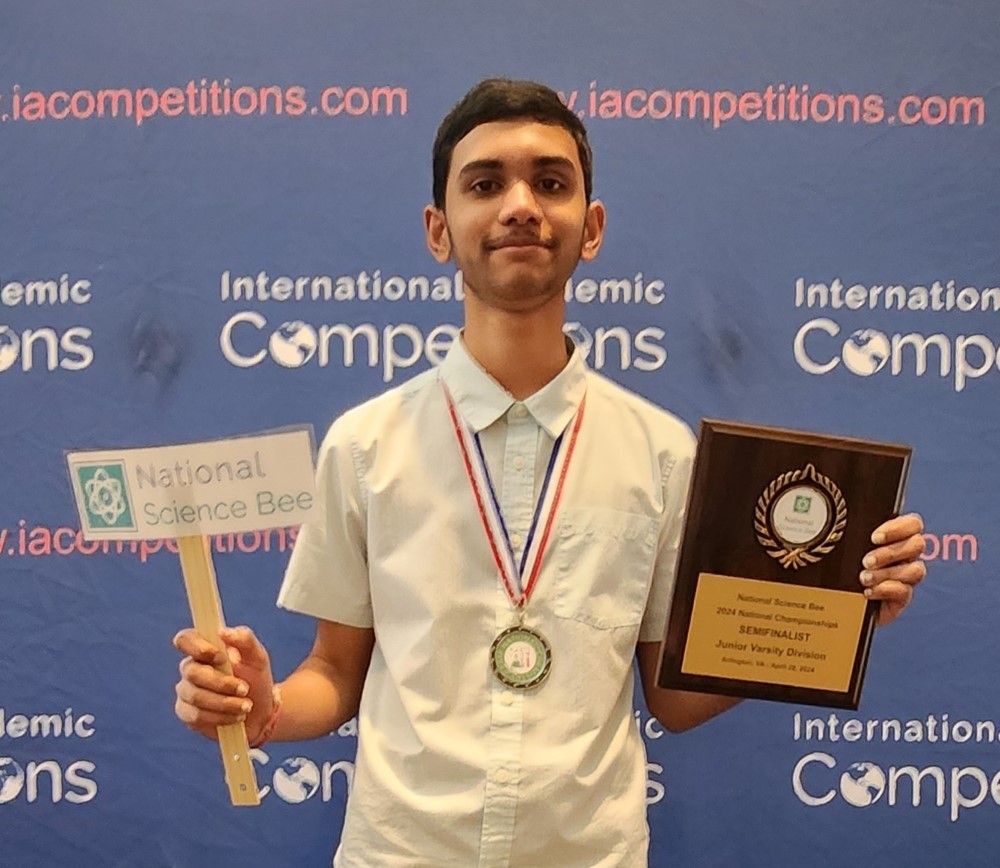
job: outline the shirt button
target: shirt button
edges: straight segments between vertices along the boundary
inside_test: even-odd
[[[501,703],[505,706],[510,706],[514,703],[514,698],[512,694],[508,692],[501,695]]]
[[[517,470],[523,470],[525,466],[525,462],[524,457],[518,456],[513,459],[513,467]]]
[[[515,533],[511,535],[510,540],[514,548],[520,548],[523,542],[523,538],[521,534]]]
[[[500,784],[509,784],[512,778],[511,773],[504,769],[500,769],[495,772],[494,777],[495,781]]]
[[[523,405],[519,404],[515,404],[512,409],[511,414],[513,417],[521,419],[527,415],[527,409]]]

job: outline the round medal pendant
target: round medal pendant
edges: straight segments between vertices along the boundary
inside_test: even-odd
[[[498,680],[507,686],[516,689],[530,689],[540,684],[547,678],[551,665],[551,652],[549,644],[542,635],[535,631],[521,626],[515,626],[505,630],[496,637],[491,648],[491,666]]]

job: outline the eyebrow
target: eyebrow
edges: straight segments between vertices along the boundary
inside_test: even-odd
[[[531,161],[534,168],[558,168],[574,173],[576,167],[573,161],[564,156],[538,156]],[[484,158],[471,161],[463,166],[459,172],[460,177],[479,171],[487,170],[492,171],[503,169],[504,163],[500,158]]]

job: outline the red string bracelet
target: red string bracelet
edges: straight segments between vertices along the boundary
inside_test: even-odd
[[[273,703],[272,710],[268,718],[260,732],[254,741],[248,744],[250,749],[259,748],[268,741],[273,734],[279,720],[282,709],[282,702],[280,689],[277,685],[273,685],[272,696]]]

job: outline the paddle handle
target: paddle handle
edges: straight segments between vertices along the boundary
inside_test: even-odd
[[[207,538],[202,536],[187,536],[178,538],[179,555],[194,626],[200,635],[221,650],[225,650],[218,632],[225,626],[215,572]],[[238,723],[218,726],[218,739],[232,805],[243,806],[260,804],[257,782],[249,754],[249,747],[244,723]],[[232,667],[227,654],[222,670],[227,674],[232,674]]]

